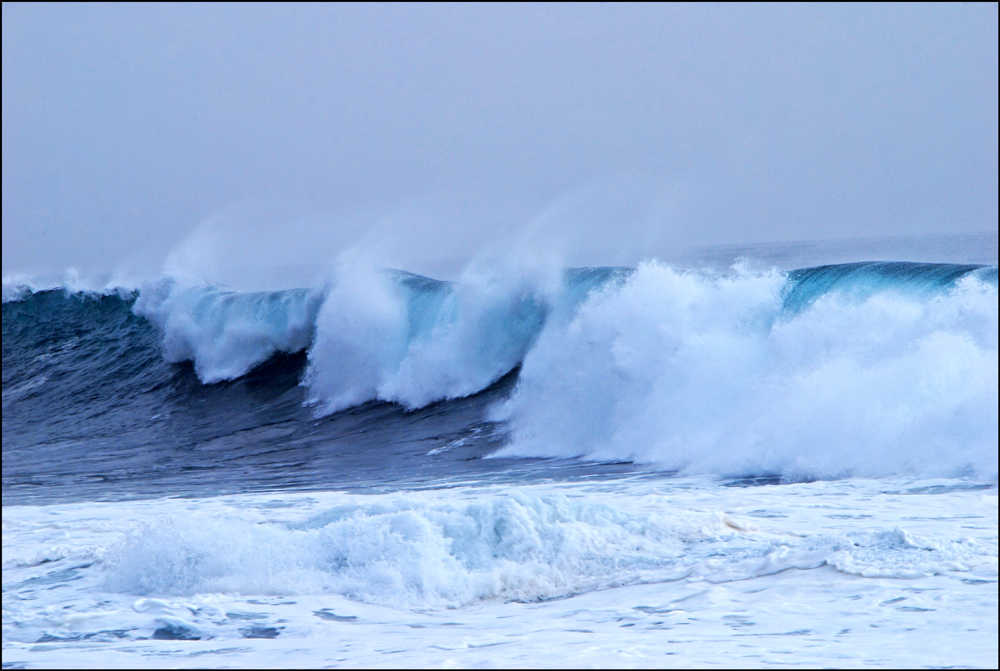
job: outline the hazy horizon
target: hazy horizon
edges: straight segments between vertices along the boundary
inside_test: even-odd
[[[3,4],[3,275],[59,274],[72,267],[84,274],[155,275],[171,264],[241,266],[328,265],[345,252],[358,249],[413,270],[483,254],[556,253],[568,263],[620,264],[697,246],[997,231],[997,5],[756,6],[592,5],[331,5],[25,5]]]

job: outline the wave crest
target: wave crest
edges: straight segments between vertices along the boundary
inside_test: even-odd
[[[307,349],[312,339],[316,316],[324,295],[320,290],[298,289],[274,292],[239,293],[209,286],[183,286],[170,279],[144,285],[133,307],[134,312],[155,324],[163,333],[163,355],[168,362],[194,361],[196,373],[203,383],[212,383],[239,378],[278,352],[293,353]]]

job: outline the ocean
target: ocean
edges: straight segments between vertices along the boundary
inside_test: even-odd
[[[134,286],[80,287],[5,278],[2,329],[3,667],[285,667],[348,666],[572,667],[771,666],[998,666],[998,281],[996,233],[968,235],[713,247],[626,267],[470,266],[447,281],[390,268],[343,264],[318,286],[250,292],[165,275]]]

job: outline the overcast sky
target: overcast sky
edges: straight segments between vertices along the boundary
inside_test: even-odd
[[[997,229],[998,5],[793,6],[697,5],[403,5],[22,5],[3,3],[2,273],[59,271],[70,265],[89,270],[153,267],[213,226],[273,250],[276,230],[293,231],[303,253],[332,254],[368,230],[398,231],[408,250],[459,255],[506,231],[552,227],[605,249],[627,239],[632,257],[669,245],[754,242]]]

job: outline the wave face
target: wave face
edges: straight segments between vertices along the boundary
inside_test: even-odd
[[[429,467],[428,453],[498,471],[515,462],[479,457],[549,457],[647,465],[659,469],[738,476],[779,475],[792,479],[894,474],[997,476],[997,268],[954,264],[860,263],[761,273],[738,267],[726,274],[680,271],[654,262],[637,268],[574,269],[553,275],[494,276],[470,274],[448,283],[400,271],[343,273],[327,288],[245,293],[163,279],[132,293],[93,294],[62,291],[4,291],[3,334],[4,485],[37,486],[60,473],[78,481],[81,465],[106,459],[101,481],[181,477],[215,478],[221,462],[265,480],[289,464],[323,464],[322,485],[389,461],[410,472]]]

